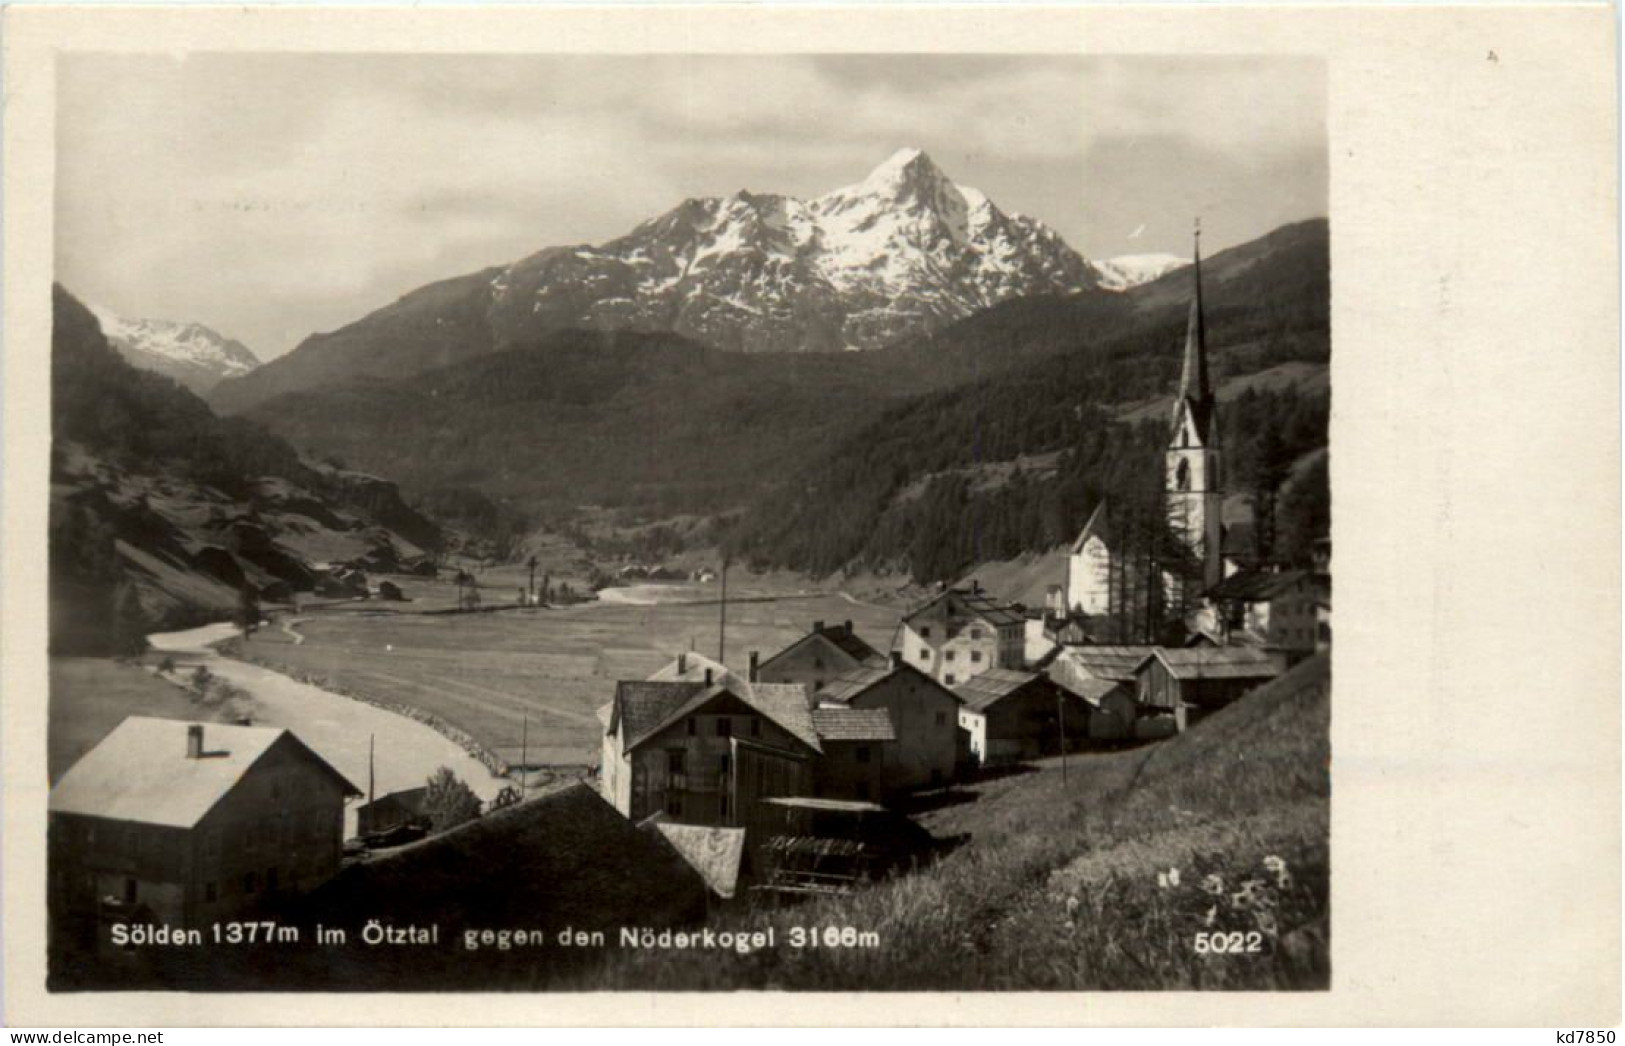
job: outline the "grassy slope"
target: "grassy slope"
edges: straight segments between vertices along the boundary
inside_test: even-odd
[[[922,819],[940,839],[969,834],[964,844],[930,868],[849,896],[770,912],[742,913],[737,920],[779,926],[779,948],[745,957],[717,954],[702,962],[664,962],[639,954],[613,958],[602,986],[625,988],[775,987],[811,990],[1321,988],[1328,986],[1329,666],[1318,657],[1183,735],[1156,747],[1071,759],[1064,790],[1058,763],[977,786],[974,801],[944,807]],[[853,927],[881,935],[876,949],[792,950],[783,944],[790,925]],[[1197,955],[1192,944],[1211,906],[1215,931],[1265,929],[1263,953],[1244,956]],[[1261,862],[1269,856],[1283,859],[1293,880],[1282,889]],[[1223,898],[1203,893],[1200,883],[1208,873],[1221,877]],[[1158,872],[1179,868],[1179,886],[1159,887]],[[1255,901],[1236,898],[1250,878]]]

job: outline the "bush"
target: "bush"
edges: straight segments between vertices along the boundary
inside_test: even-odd
[[[477,796],[468,785],[456,777],[450,768],[442,766],[428,781],[423,809],[430,822],[431,831],[438,833],[475,819],[480,816],[481,804]]]

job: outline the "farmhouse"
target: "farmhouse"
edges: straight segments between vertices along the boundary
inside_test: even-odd
[[[977,674],[992,668],[1020,669],[1024,664],[1026,617],[1015,608],[998,603],[973,582],[969,587],[949,589],[903,617],[893,649],[911,666],[950,688]]]
[[[959,726],[968,734],[971,757],[982,766],[997,765],[1060,752],[1064,733],[1067,749],[1072,749],[1087,736],[1089,709],[1083,700],[1064,690],[1043,673],[992,669],[961,684],[954,691],[963,704],[959,711]]]
[[[1216,647],[1203,645],[1185,648],[1157,648],[1135,668],[1135,697],[1143,713],[1173,717],[1174,729],[1181,732],[1204,716],[1232,702],[1247,692],[1280,675],[1285,669],[1284,658],[1255,647],[1234,646]]]
[[[1316,576],[1305,570],[1248,570],[1231,576],[1209,590],[1206,596],[1217,632],[1225,638],[1244,636],[1273,649],[1285,651],[1296,658],[1314,653],[1317,645],[1317,604],[1321,601],[1323,584]]]
[[[743,683],[736,681],[620,681],[609,709],[603,741],[602,786],[605,797],[625,816],[638,821],[660,811],[675,823],[722,826],[738,824],[741,805],[751,805],[759,788],[777,795],[805,794],[811,783],[810,763],[822,750],[803,688],[797,685]]]
[[[959,749],[957,732],[960,701],[952,692],[921,671],[904,662],[901,653],[896,653],[887,667],[866,667],[854,670],[834,680],[818,695],[820,707],[887,711],[896,740],[882,749],[882,787],[886,794],[947,784],[954,772]]]
[[[134,716],[127,718],[65,774],[48,798],[51,908],[92,931],[99,920],[161,922],[176,927],[196,927],[270,907],[317,886],[337,872],[340,863],[345,801],[361,792],[328,763],[285,729],[201,724]]]
[[[814,622],[811,631],[765,661],[759,661],[756,651],[751,653],[750,679],[773,683],[792,683],[805,685],[810,693],[816,695],[833,678],[860,667],[883,667],[889,659],[855,634],[851,620],[828,627],[821,621]]]

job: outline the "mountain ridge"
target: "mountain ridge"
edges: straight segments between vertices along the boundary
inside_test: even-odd
[[[137,367],[173,378],[201,396],[223,380],[244,375],[259,367],[262,361],[244,344],[200,323],[160,319],[123,317],[103,307],[87,306],[100,324],[103,334],[124,359]]]
[[[1012,297],[1091,290],[1098,278],[1090,264],[1043,222],[1001,209],[978,190],[957,185],[921,151],[904,148],[857,182],[810,199],[741,190],[730,196],[693,197],[604,243],[550,246],[511,263],[426,285],[334,332],[312,335],[292,352],[250,374],[220,383],[210,400],[225,411],[245,410],[277,394],[365,375],[398,377],[450,364],[559,329],[613,329],[672,332],[731,352],[794,353],[873,349],[942,326]]]

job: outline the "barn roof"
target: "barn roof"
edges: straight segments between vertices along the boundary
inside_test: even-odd
[[[723,899],[732,899],[736,893],[744,851],[745,829],[682,824],[660,821],[649,824],[649,830],[657,831],[700,876],[711,890]]]
[[[1280,675],[1284,669],[1278,660],[1266,651],[1255,647],[1225,646],[1227,647],[1159,648],[1144,661],[1160,660],[1175,678],[1185,680],[1251,678],[1267,679]]]
[[[317,769],[338,781],[347,795],[361,795],[360,791],[328,763],[290,732],[280,728],[204,724],[203,757],[194,759],[187,756],[188,730],[197,723],[132,715],[127,718],[68,771],[50,793],[48,808],[52,813],[67,813],[183,828],[195,826],[272,748],[285,741]]]
[[[816,623],[814,629],[762,662],[761,667],[765,668],[809,643],[821,638],[859,664],[873,666],[883,666],[886,661],[886,655],[881,653],[857,635],[849,621],[828,626]]]
[[[640,830],[586,784],[576,783],[551,794],[527,800],[426,839],[349,866],[297,905],[300,913],[314,922],[324,917],[347,918],[360,911],[384,921],[420,925],[437,922],[479,926],[602,929],[626,925],[667,925],[703,911],[705,883],[662,833]]]
[[[865,667],[854,669],[839,676],[829,682],[824,689],[818,692],[818,698],[821,702],[844,704],[848,703],[854,698],[891,675],[892,667]]]
[[[821,738],[827,741],[896,741],[895,729],[887,709],[857,709],[841,707],[837,708],[814,708],[811,712],[814,726]]]
[[[1040,677],[1040,673],[996,668],[992,668],[970,678],[954,688],[954,692],[970,711],[981,712]]]
[[[813,725],[805,688],[798,684],[745,684],[736,679],[707,687],[704,683],[682,682],[623,681],[618,683],[609,729],[613,730],[617,715],[626,725],[626,749],[631,750],[684,716],[692,714],[718,697],[731,694],[817,751],[821,751],[818,735]]]
[[[1115,681],[1125,681],[1133,678],[1136,669],[1156,648],[1149,645],[1089,645],[1066,647],[1060,656],[1096,678]]]

